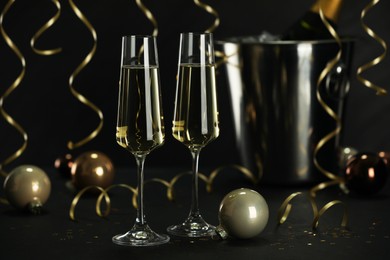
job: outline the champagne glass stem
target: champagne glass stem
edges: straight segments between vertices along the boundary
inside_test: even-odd
[[[146,155],[135,155],[135,157],[137,165],[137,176],[138,180],[137,187],[137,210],[136,225],[141,226],[147,225],[146,224],[146,222],[144,214],[143,193],[144,185],[144,164],[146,157]]]
[[[201,214],[199,213],[198,186],[198,165],[199,161],[200,149],[193,149],[195,150],[191,150],[192,158],[192,171],[193,169],[192,180],[193,184],[192,185],[192,200],[191,207],[190,216],[197,217]]]

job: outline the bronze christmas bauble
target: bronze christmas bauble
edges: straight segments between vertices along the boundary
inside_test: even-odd
[[[386,151],[380,151],[378,154],[384,161],[388,169],[388,172],[390,172],[390,152]]]
[[[71,170],[72,182],[76,189],[81,189],[91,185],[100,187],[105,188],[111,185],[113,181],[114,177],[114,167],[112,162],[109,157],[101,152],[95,151],[88,151],[78,156],[74,161],[72,165]]]
[[[70,153],[66,154],[57,158],[54,163],[54,166],[62,177],[69,178],[71,178],[71,168],[73,164],[73,157]]]
[[[6,197],[10,204],[19,209],[29,209],[33,213],[39,213],[43,205],[49,197],[51,190],[51,184],[50,180],[44,171],[40,168],[36,166],[30,165],[22,165],[12,170],[6,178],[4,184],[4,189]]]
[[[349,162],[345,170],[345,177],[346,185],[350,191],[354,192],[359,195],[371,195],[376,193],[380,191],[384,186],[386,182],[388,173],[387,166],[384,160],[378,154],[372,153],[357,153]]]

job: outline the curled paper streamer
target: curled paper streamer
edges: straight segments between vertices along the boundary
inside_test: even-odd
[[[196,5],[204,10],[215,17],[215,19],[213,23],[205,32],[210,33],[214,31],[219,25],[220,24],[220,20],[218,12],[212,7],[211,6],[204,3],[199,0],[194,0],[194,2]]]
[[[375,90],[377,95],[386,95],[387,91],[381,87],[380,87],[376,85],[370,81],[362,77],[361,74],[368,69],[372,68],[373,67],[383,61],[386,55],[387,51],[387,46],[385,41],[381,38],[371,29],[364,23],[364,18],[369,10],[379,2],[379,0],[373,0],[362,10],[361,15],[361,24],[363,28],[363,29],[368,35],[374,39],[381,45],[383,49],[383,53],[371,61],[357,68],[357,79],[363,84],[367,87],[372,89]]]
[[[344,184],[345,180],[339,177],[333,180],[320,183],[321,184],[316,185],[310,189],[310,195],[313,197],[315,197],[317,192],[324,189],[334,185],[340,185]]]
[[[216,30],[220,24],[220,20],[218,12],[212,7],[211,6],[204,3],[199,0],[193,0],[196,5],[207,12],[215,17],[215,19],[213,23],[209,28],[205,30],[206,33],[210,33],[214,32],[215,28]],[[221,51],[215,51],[215,56],[216,58],[220,58],[220,60],[216,61],[215,67],[217,68],[223,64],[227,62],[229,57],[227,57],[225,53]]]
[[[158,178],[153,178],[148,180],[147,181],[146,179],[145,184],[149,182],[155,182],[163,184],[167,189],[167,193],[166,194],[169,201],[173,201],[174,200],[173,187],[171,183],[165,180]]]
[[[212,190],[212,185],[215,178],[221,171],[227,168],[232,168],[240,172],[241,173],[254,184],[257,184],[260,180],[262,176],[260,172],[258,176],[256,176],[248,169],[242,166],[233,164],[233,165],[222,166],[217,168],[211,172],[208,178],[206,188],[208,192],[211,192]]]
[[[71,206],[69,210],[69,216],[71,220],[75,220],[75,209],[80,199],[84,193],[88,191],[93,189],[97,189],[101,192],[98,197],[96,203],[96,214],[100,217],[105,217],[109,214],[111,207],[111,201],[108,192],[114,188],[124,188],[129,190],[133,193],[132,200],[132,204],[134,208],[137,208],[137,197],[138,193],[136,188],[126,184],[114,184],[104,189],[98,186],[89,186],[81,190],[77,193],[72,201]],[[251,172],[251,171],[242,166],[236,165],[229,165],[220,167],[211,172],[210,176],[208,177],[202,173],[198,173],[199,178],[206,183],[206,188],[208,192],[211,192],[214,179],[221,170],[230,167],[236,169],[253,182],[257,182],[259,180]],[[153,178],[145,181],[145,184],[154,182],[159,183],[163,185],[167,188],[167,197],[169,201],[175,201],[174,192],[174,186],[183,176],[192,174],[192,172],[183,172],[176,175],[169,181],[163,179],[157,178]],[[101,208],[101,204],[104,197],[106,205],[106,209],[102,214]]]
[[[232,58],[236,59],[236,57],[238,53],[238,51],[232,53],[228,55],[222,51],[215,51],[215,57],[220,59],[216,61],[215,67],[218,68],[224,64],[228,64],[238,68],[239,69],[243,68],[241,64],[234,63],[236,62],[231,62],[230,59]]]
[[[202,173],[198,173],[198,178],[205,182],[207,192],[212,192],[212,187],[215,179],[218,174],[223,170],[227,168],[235,169],[237,171],[242,174],[254,184],[258,183],[262,175],[256,176],[248,169],[243,166],[233,164],[219,167],[215,169],[211,172],[209,177]],[[192,172],[183,172],[176,175],[169,181],[164,180],[156,178],[145,182],[152,182],[150,181],[158,182],[162,184],[167,187],[167,196],[170,201],[174,201],[174,187],[178,180],[182,178],[183,176],[192,174]]]
[[[27,146],[28,137],[27,134],[19,123],[18,123],[3,109],[4,100],[19,86],[25,75],[26,68],[26,64],[25,59],[21,52],[8,35],[5,31],[3,27],[3,21],[4,17],[14,2],[14,0],[9,0],[0,15],[0,28],[1,34],[7,44],[17,56],[22,66],[22,69],[19,75],[11,85],[4,93],[0,98],[0,112],[4,119],[19,132],[22,136],[24,141],[22,146],[15,152],[10,156],[0,163],[0,172],[1,176],[6,177],[8,174],[3,169],[4,166],[10,163],[19,157],[25,150]]]
[[[333,118],[336,122],[336,128],[320,140],[315,147],[314,152],[313,158],[314,164],[319,171],[323,174],[329,179],[333,181],[337,181],[339,183],[343,183],[343,178],[340,177],[322,167],[319,163],[317,159],[317,155],[321,148],[328,142],[332,139],[336,137],[341,131],[342,125],[341,120],[335,111],[332,110],[326,103],[321,96],[319,89],[323,80],[339,62],[341,58],[342,50],[341,45],[341,41],[339,37],[334,29],[326,19],[320,7],[320,16],[322,21],[328,30],[334,38],[339,46],[339,50],[334,58],[329,61],[326,66],[321,72],[319,77],[317,81],[317,85],[316,96],[318,101],[328,115]],[[315,193],[312,194],[314,197]]]
[[[326,204],[319,210],[317,205],[313,197],[309,193],[307,197],[310,202],[312,207],[313,213],[312,229],[314,230],[318,229],[319,221],[324,214],[324,213],[334,206],[340,204],[344,206],[343,216],[342,217],[341,226],[345,228],[348,226],[348,211],[346,206],[343,202],[339,200],[335,200],[331,201]],[[278,220],[278,225],[285,223],[292,209],[292,205],[291,201],[295,198],[305,194],[301,192],[296,192],[289,195],[283,202],[278,211],[277,222]]]
[[[102,187],[96,186],[88,186],[78,192],[72,201],[71,206],[69,210],[69,215],[70,219],[74,221],[75,219],[75,209],[80,199],[84,193],[91,190],[96,189],[100,191],[100,194],[97,199],[95,208],[96,212],[96,214],[100,217],[105,217],[109,215],[111,208],[111,200],[107,192],[111,190],[111,189],[119,187],[128,189],[129,190],[133,193],[132,202],[134,208],[137,208],[137,204],[136,200],[137,196],[137,190],[130,186],[125,184],[115,184],[117,185],[112,185],[104,189]],[[103,197],[105,200],[106,205],[106,209],[103,213],[101,210],[101,205]]]
[[[280,225],[284,223],[287,219],[290,213],[292,208],[292,204],[290,203],[294,198],[304,194],[301,192],[297,192],[290,194],[284,201],[278,211],[278,224]],[[318,210],[317,205],[314,200],[313,197],[309,196],[308,197],[308,198],[311,204],[313,211],[313,219],[315,219],[318,215]]]
[[[192,172],[185,172],[183,173],[177,174],[177,175],[173,177],[169,183],[169,186],[167,191],[168,199],[171,201],[175,200],[174,199],[174,187],[178,180],[182,177],[186,175],[192,175]],[[208,179],[204,174],[200,173],[198,173],[198,177],[206,183],[208,183]]]
[[[323,214],[327,211],[333,206],[339,204],[343,205],[344,206],[344,210],[342,219],[341,226],[345,228],[348,226],[348,213],[347,209],[345,205],[342,201],[336,200],[334,200],[327,203],[327,204],[323,206],[313,220],[312,229],[315,230],[317,229],[319,224],[319,220]]]
[[[106,204],[106,210],[102,213],[101,209],[100,208],[100,203],[97,202],[95,207],[97,215],[100,217],[104,217],[108,215],[110,211],[111,207],[111,203],[110,198],[107,193],[104,189],[98,186],[87,186],[79,192],[77,194],[72,201],[71,206],[69,211],[69,215],[70,219],[74,221],[75,219],[75,208],[78,203],[78,202],[84,193],[90,190],[95,189],[99,190],[101,192],[101,196],[104,196]]]
[[[318,101],[327,114],[336,121],[336,128],[321,139],[319,141],[314,148],[313,159],[314,164],[318,170],[330,180],[319,184],[310,189],[308,196],[311,203],[314,216],[312,226],[313,231],[319,226],[319,220],[327,210],[338,204],[344,205],[344,212],[341,224],[342,227],[346,227],[348,223],[348,213],[345,204],[341,201],[337,200],[333,200],[329,202],[319,210],[315,201],[316,192],[317,192],[331,186],[343,184],[345,181],[344,179],[327,170],[321,166],[317,159],[317,154],[325,144],[338,135],[341,131],[342,124],[340,119],[336,112],[331,109],[322,98],[319,89],[322,82],[325,78],[339,62],[341,58],[342,50],[341,40],[334,29],[326,19],[321,8],[320,7],[319,13],[322,21],[339,46],[339,50],[334,58],[330,60],[321,72],[317,82],[316,96]],[[287,197],[279,208],[278,217],[278,221],[279,225],[285,222],[291,211],[292,204],[289,202],[297,196],[303,194],[300,192],[296,192]]]
[[[45,55],[47,56],[56,54],[62,51],[62,48],[58,48],[47,50],[42,50],[35,47],[35,43],[38,38],[48,29],[57,21],[60,16],[61,12],[61,6],[59,0],[52,0],[57,9],[57,10],[56,14],[39,29],[34,35],[31,39],[30,44],[34,52],[40,55]]]
[[[103,114],[101,110],[95,105],[76,90],[73,86],[74,79],[91,60],[94,55],[96,51],[97,45],[97,35],[95,30],[91,24],[88,20],[78,8],[74,3],[73,0],[69,0],[69,3],[73,11],[77,16],[81,20],[91,33],[93,38],[94,42],[93,48],[91,50],[79,66],[75,70],[71,75],[69,79],[69,85],[71,93],[82,103],[89,107],[96,112],[100,120],[99,124],[95,130],[91,132],[88,136],[81,140],[75,143],[70,140],[67,145],[69,149],[73,149],[81,146],[87,143],[97,136],[101,130],[103,126]]]
[[[117,185],[112,185],[105,189],[106,193],[107,193],[114,188],[123,188],[127,189],[131,191],[133,195],[132,198],[132,204],[134,208],[137,208],[137,199],[136,201],[137,195],[137,189],[134,188],[129,185],[123,184],[115,184]],[[100,205],[103,197],[105,196],[104,193],[101,193],[98,198],[97,201],[97,205]]]
[[[144,14],[147,18],[153,25],[154,28],[153,31],[152,35],[155,36],[159,35],[158,34],[158,26],[157,22],[155,18],[151,12],[142,2],[142,0],[136,0],[136,3],[139,8]]]

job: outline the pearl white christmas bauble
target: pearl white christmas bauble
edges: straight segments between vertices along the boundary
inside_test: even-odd
[[[44,171],[40,168],[36,166],[30,165],[22,165],[12,170],[6,178],[4,182],[4,189],[6,197],[10,204],[19,209],[29,208],[31,212],[35,213],[39,213],[42,206],[48,199],[51,191],[51,184],[50,180]]]
[[[226,195],[221,202],[219,210],[219,218],[220,224],[217,228],[217,232],[224,240],[228,235],[240,239],[245,239],[254,237],[261,233],[267,225],[269,216],[269,211],[267,203],[263,197],[257,192],[250,189],[243,188],[234,190]]]

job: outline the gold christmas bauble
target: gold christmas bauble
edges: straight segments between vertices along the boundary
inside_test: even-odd
[[[91,185],[100,187],[105,188],[111,185],[113,181],[114,177],[114,167],[112,162],[108,156],[101,152],[95,151],[88,151],[78,156],[74,161],[71,168],[71,173],[72,183],[76,189],[81,189]]]

